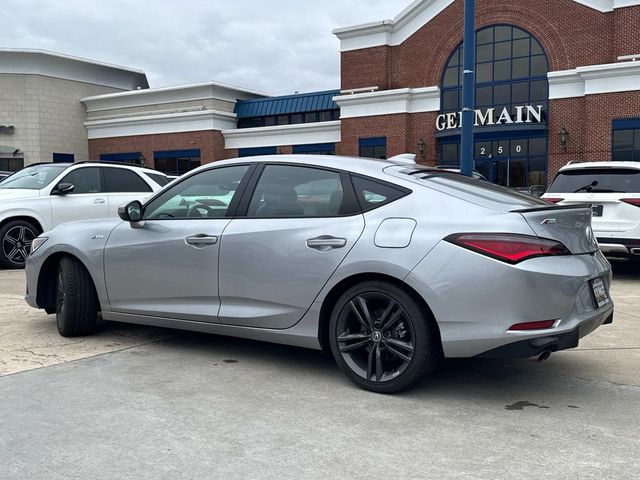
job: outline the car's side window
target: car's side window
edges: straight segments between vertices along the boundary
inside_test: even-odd
[[[356,196],[363,212],[369,211],[386,204],[394,201],[407,195],[411,191],[398,186],[393,186],[388,183],[356,175],[352,175],[352,181],[356,194]]]
[[[255,188],[247,213],[248,217],[324,217],[340,215],[344,197],[343,187],[340,173],[329,170],[298,166],[282,165],[267,165],[264,170]]]
[[[65,176],[63,178],[59,183],[66,183],[71,184],[75,187],[70,194],[81,194],[102,193],[103,189],[102,188],[100,170],[98,167],[82,167],[77,169],[76,169]]]
[[[103,171],[105,179],[105,191],[110,193],[137,192],[151,192],[152,190],[150,186],[137,174],[133,171],[122,168],[104,167]]]
[[[203,171],[180,182],[166,191],[146,205],[143,219],[149,220],[154,219],[219,218],[227,216],[229,207],[243,178],[249,169],[249,165],[237,165]]]

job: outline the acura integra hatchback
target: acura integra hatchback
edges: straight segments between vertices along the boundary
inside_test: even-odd
[[[640,258],[640,165],[636,162],[587,162],[569,164],[561,169],[543,198],[550,202],[565,206],[585,203],[591,205],[593,212],[593,229],[602,251],[607,255]]]
[[[592,234],[590,205],[560,207],[455,173],[401,162],[340,157],[279,155],[215,162],[188,173],[145,202],[133,201],[120,209],[120,219],[67,223],[37,237],[27,264],[27,303],[55,314],[59,331],[65,337],[92,333],[99,316],[103,319],[236,336],[330,351],[345,374],[360,387],[378,392],[395,392],[412,386],[433,369],[440,358],[487,356],[510,357],[546,356],[551,352],[577,346],[579,339],[613,318],[613,305],[609,295],[611,271]]]

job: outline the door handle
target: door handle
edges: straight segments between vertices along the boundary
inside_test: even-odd
[[[346,238],[342,238],[330,236],[321,236],[316,238],[308,239],[306,242],[307,247],[321,251],[327,251],[333,249],[341,248],[345,246],[347,242]]]
[[[187,244],[198,248],[204,247],[215,244],[219,241],[217,236],[212,236],[204,234],[198,234],[196,235],[187,237],[185,240],[186,245]]]
[[[101,198],[96,198],[98,199],[94,199],[93,202],[95,204],[103,204],[105,203],[105,199]]]

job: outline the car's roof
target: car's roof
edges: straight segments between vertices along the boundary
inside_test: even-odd
[[[564,171],[573,170],[596,168],[603,169],[603,168],[616,169],[623,168],[630,169],[635,169],[640,170],[640,162],[624,161],[600,161],[596,162],[589,162],[573,163],[566,165],[560,169],[560,172]]]
[[[97,165],[109,167],[127,168],[132,169],[137,169],[165,175],[164,173],[145,165],[140,165],[121,162],[114,162],[94,160],[90,160],[88,161],[66,162],[40,162],[27,165],[24,167],[39,166],[62,166],[66,168],[82,165]]]
[[[327,155],[307,155],[285,154],[279,154],[277,155],[270,155],[250,157],[243,157],[226,160],[222,160],[206,164],[198,168],[198,170],[226,165],[229,165],[248,162],[271,163],[286,163],[299,164],[305,166],[317,166],[349,171],[366,175],[370,175],[382,172],[386,168],[390,166],[396,166],[430,168],[406,162],[398,162],[390,160],[355,157]]]

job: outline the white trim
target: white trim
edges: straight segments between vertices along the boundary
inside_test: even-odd
[[[625,62],[578,67],[572,70],[548,72],[549,84],[549,100],[566,98],[581,97],[587,95],[634,91],[640,90],[640,61]]]
[[[84,123],[88,133],[88,139],[122,137],[138,135],[177,133],[182,132],[215,130],[219,131],[237,127],[237,116],[231,113],[213,110],[203,110],[205,111],[186,112],[158,115],[150,115],[135,117],[88,121]]]
[[[109,87],[120,90],[134,90],[138,88],[148,88],[148,81],[143,71],[71,56],[42,50],[28,49],[0,48],[0,74],[33,75],[39,75]]]
[[[88,113],[112,109],[127,108],[193,101],[199,101],[213,99],[235,103],[239,99],[243,100],[257,98],[268,97],[268,94],[243,88],[215,82],[202,83],[122,92],[86,97],[80,100],[85,104]]]
[[[334,29],[333,33],[340,39],[340,51],[342,52],[387,45],[392,46],[401,44],[412,35],[429,22],[454,2],[454,0],[416,0],[392,20],[386,20],[353,26]],[[640,0],[572,0],[601,12],[609,12],[619,8],[640,5]]]
[[[435,87],[409,88],[337,96],[333,99],[341,108],[341,119],[395,114],[440,111],[440,88]]]
[[[338,143],[341,139],[341,122],[337,121],[300,124],[226,130],[222,131],[225,141],[225,148],[230,149],[264,147],[271,146],[284,146],[323,143]]]

